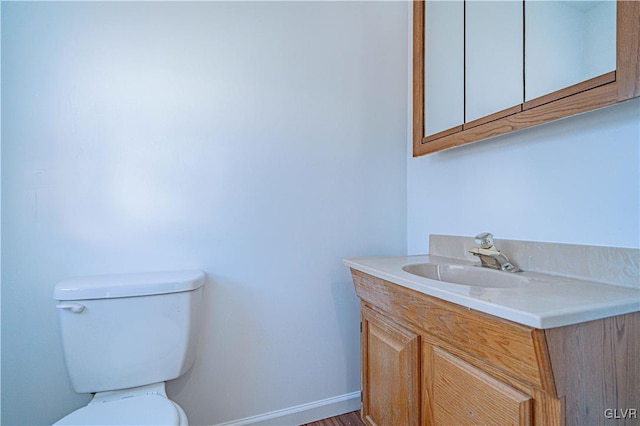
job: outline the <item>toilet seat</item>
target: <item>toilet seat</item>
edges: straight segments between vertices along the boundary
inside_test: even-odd
[[[100,403],[92,403],[71,413],[54,424],[57,425],[169,425],[176,426],[186,424],[186,416],[181,408],[170,400],[160,395],[146,395]]]

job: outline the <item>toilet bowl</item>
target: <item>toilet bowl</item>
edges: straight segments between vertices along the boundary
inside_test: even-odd
[[[126,390],[97,393],[88,405],[73,412],[56,422],[53,426],[72,425],[147,425],[188,426],[188,420],[184,411],[179,405],[168,398],[165,392],[164,383],[146,386]]]
[[[65,362],[74,390],[78,393],[94,393],[90,403],[60,419],[55,425],[161,425],[188,426],[187,415],[179,405],[168,398],[165,389],[165,382],[182,376],[194,363],[203,288],[205,277],[201,270],[153,273],[112,275],[70,279],[57,284],[54,289],[54,299],[58,300],[59,318]]]

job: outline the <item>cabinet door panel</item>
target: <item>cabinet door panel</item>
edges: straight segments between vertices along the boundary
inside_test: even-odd
[[[616,1],[576,1],[554,0],[525,2],[525,100],[530,100],[616,70]]]
[[[435,425],[523,425],[531,425],[531,419],[532,401],[530,397],[518,391],[449,353],[438,348],[433,349],[433,416]]]
[[[424,60],[425,68],[425,108],[424,113],[425,135],[430,136],[457,126],[461,126],[464,122],[464,0],[442,1],[436,1],[430,0],[425,2],[425,56]]]
[[[382,317],[367,309],[363,309],[362,351],[363,375],[362,379],[363,391],[363,404],[362,411],[363,417],[368,424],[382,426],[409,425],[419,425],[419,336],[390,323]]]
[[[466,1],[466,28],[465,43],[466,71],[465,76],[466,84],[465,123],[523,103],[523,2],[487,1]]]

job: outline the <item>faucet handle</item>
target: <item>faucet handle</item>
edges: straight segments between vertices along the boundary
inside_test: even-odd
[[[492,234],[488,232],[484,232],[479,234],[475,237],[475,240],[476,244],[480,245],[481,248],[486,249],[493,247],[493,234]]]

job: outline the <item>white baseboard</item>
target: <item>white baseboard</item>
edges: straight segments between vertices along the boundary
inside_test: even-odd
[[[360,395],[360,391],[356,391],[351,393],[296,406],[259,415],[223,423],[214,426],[245,426],[249,425],[274,426],[295,426],[335,416],[360,409],[361,405]]]

